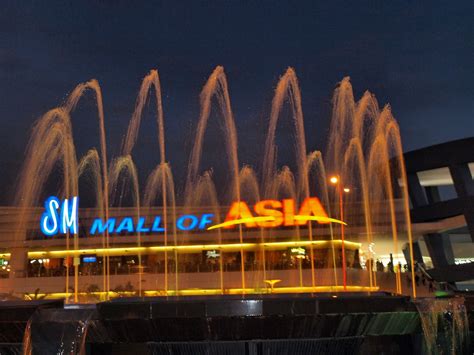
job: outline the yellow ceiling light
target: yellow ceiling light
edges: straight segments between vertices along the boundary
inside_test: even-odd
[[[376,292],[380,287],[358,286],[347,285],[345,290],[343,286],[321,286],[281,287],[273,287],[271,293],[318,293],[361,292]],[[195,288],[190,289],[168,290],[144,290],[143,293],[146,296],[179,296],[218,295],[223,295],[223,290],[214,288],[213,289]],[[230,288],[225,290],[225,294],[237,295],[248,294],[258,294],[267,293],[270,288],[265,289],[259,288]],[[48,299],[62,299],[71,297],[74,293],[56,292],[55,293],[25,294],[25,298],[29,300],[39,296]],[[119,292],[109,291],[108,295],[111,299],[122,295],[132,296],[136,294],[132,291],[123,291]],[[91,295],[95,295],[104,297],[107,293],[103,291],[97,292],[79,292],[78,295],[82,297],[86,297]]]
[[[279,250],[291,247],[308,247],[312,246],[316,248],[330,247],[332,243],[336,246],[342,246],[342,240],[325,241],[327,240],[311,241],[302,241],[275,242],[261,243],[238,243],[216,244],[190,245],[164,246],[136,247],[100,248],[91,249],[38,251],[29,251],[27,256],[31,259],[42,258],[56,258],[72,256],[88,255],[90,254],[116,256],[124,255],[149,254],[156,252],[171,252],[175,251],[179,253],[195,253],[210,250],[219,250],[226,252],[245,250],[257,250],[262,248],[266,250]],[[359,249],[362,244],[349,241],[344,241],[344,245],[346,249]]]

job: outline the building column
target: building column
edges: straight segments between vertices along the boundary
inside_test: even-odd
[[[450,171],[454,184],[455,189],[459,199],[463,202],[464,214],[467,224],[467,226],[471,236],[471,239],[474,243],[474,181],[467,163],[463,163],[465,164],[455,165],[449,167]]]
[[[449,265],[454,265],[454,256],[450,239],[449,235],[445,234],[435,233],[424,235],[424,239],[430,256],[433,264],[433,268],[441,268],[445,267]]]
[[[423,260],[421,250],[418,241],[414,241],[412,244],[413,248],[413,252],[414,262],[419,264],[423,264]],[[402,249],[405,259],[406,260],[408,265],[410,264],[410,256],[409,243],[405,243]]]
[[[416,208],[427,205],[427,201],[422,187],[419,180],[417,173],[408,173],[407,176],[408,189],[410,198],[413,208]]]
[[[10,264],[11,268],[10,277],[13,278],[23,278],[27,276],[28,251],[27,247],[12,247],[10,250],[11,255],[10,258]]]
[[[441,200],[438,187],[436,186],[426,186],[425,189],[426,194],[429,204],[433,204],[441,201]]]

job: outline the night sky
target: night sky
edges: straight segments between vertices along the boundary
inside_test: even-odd
[[[308,150],[324,149],[329,123],[332,91],[343,76],[350,76],[357,99],[367,89],[375,93],[381,105],[389,102],[400,125],[405,151],[474,135],[474,2],[470,0],[452,2],[414,1],[349,1],[345,4],[332,1],[310,1],[291,4],[278,1],[213,1],[166,2],[136,1],[15,1],[2,1],[0,13],[0,192],[0,204],[11,204],[14,184],[22,162],[31,126],[43,113],[61,103],[78,83],[94,78],[99,79],[104,95],[109,156],[117,155],[131,115],[142,78],[153,68],[158,69],[162,83],[166,131],[167,159],[171,162],[178,186],[182,186],[199,112],[199,92],[216,65],[223,65],[227,74],[239,138],[240,162],[260,166],[264,136],[274,88],[288,66],[294,67],[299,77],[302,92]],[[142,181],[159,159],[152,103],[147,109],[134,153]],[[92,95],[88,95],[73,116],[74,135],[79,155],[98,143],[98,132]],[[216,115],[212,115],[206,139],[203,168],[225,169],[222,142]],[[279,136],[290,126],[283,122],[279,127]],[[287,133],[279,143],[291,142]],[[282,163],[287,163],[283,145]]]

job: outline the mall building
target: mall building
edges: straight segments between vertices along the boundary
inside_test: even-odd
[[[444,282],[460,289],[474,289],[474,137],[436,145],[405,153],[406,170],[411,203],[411,213],[413,228],[417,236],[414,244],[416,261],[425,266],[429,274],[439,282]]]
[[[30,298],[45,294],[61,297],[75,289],[79,292],[98,292],[107,289],[116,292],[138,292],[145,295],[254,293],[281,292],[385,291],[411,294],[407,264],[410,258],[406,231],[400,228],[397,253],[394,249],[387,208],[379,208],[378,224],[372,226],[372,238],[368,239],[360,205],[354,203],[345,207],[346,215],[344,219],[353,222],[343,230],[338,223],[309,223],[283,225],[276,228],[257,227],[250,222],[229,228],[207,230],[214,223],[220,223],[230,207],[176,208],[175,213],[158,208],[142,208],[139,212],[134,208],[110,208],[107,222],[101,210],[91,208],[79,209],[78,237],[64,235],[46,236],[41,226],[45,208],[34,208],[26,212],[24,233],[19,236],[20,210],[14,207],[0,207],[0,294],[28,294]],[[474,137],[429,147],[405,154],[412,223],[414,260],[434,281],[463,289],[469,287],[474,274]],[[395,201],[397,219],[403,219],[403,203]]]
[[[324,292],[335,286],[342,287],[342,260],[345,258],[347,282],[351,290],[359,290],[361,286],[371,287],[369,277],[364,270],[367,257],[362,253],[363,245],[368,246],[364,225],[352,226],[346,232],[346,239],[342,242],[338,226],[326,223],[319,225],[315,222],[310,230],[306,225],[274,228],[254,227],[245,224],[229,229],[206,230],[209,216],[219,215],[224,216],[228,209],[224,207],[219,212],[212,208],[176,209],[176,221],[168,208],[167,223],[163,221],[164,212],[162,208],[141,209],[139,217],[135,208],[110,208],[108,220],[114,222],[107,225],[97,209],[79,209],[80,222],[76,248],[74,252],[74,237],[65,235],[45,236],[39,225],[45,208],[32,209],[28,214],[28,227],[21,243],[15,242],[15,220],[19,219],[19,210],[13,207],[1,208],[0,225],[1,234],[0,257],[3,264],[1,271],[0,290],[4,293],[21,290],[25,293],[31,293],[38,289],[47,293],[61,293],[65,291],[65,277],[70,277],[69,287],[73,287],[74,265],[77,264],[79,290],[102,289],[104,282],[104,264],[108,257],[110,290],[143,289],[149,293],[162,291],[171,292],[178,289],[180,294],[196,294],[198,290],[206,289],[208,293],[239,293],[243,287],[249,292],[263,292],[278,280],[278,290],[303,292],[314,285]],[[381,236],[377,241],[392,246],[389,227],[383,226],[374,231]],[[109,231],[108,244],[104,232]],[[362,210],[359,205],[354,211]]]

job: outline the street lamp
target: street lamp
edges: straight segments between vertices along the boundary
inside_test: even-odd
[[[341,222],[344,220],[343,209],[343,193],[350,193],[350,188],[343,186],[340,175],[334,175],[336,176],[331,176],[329,180],[331,184],[336,185],[338,191],[339,199],[340,217]],[[346,262],[344,240],[344,224],[340,224],[341,232],[341,242],[342,260],[343,282],[343,288],[345,292],[347,289],[347,279]]]

